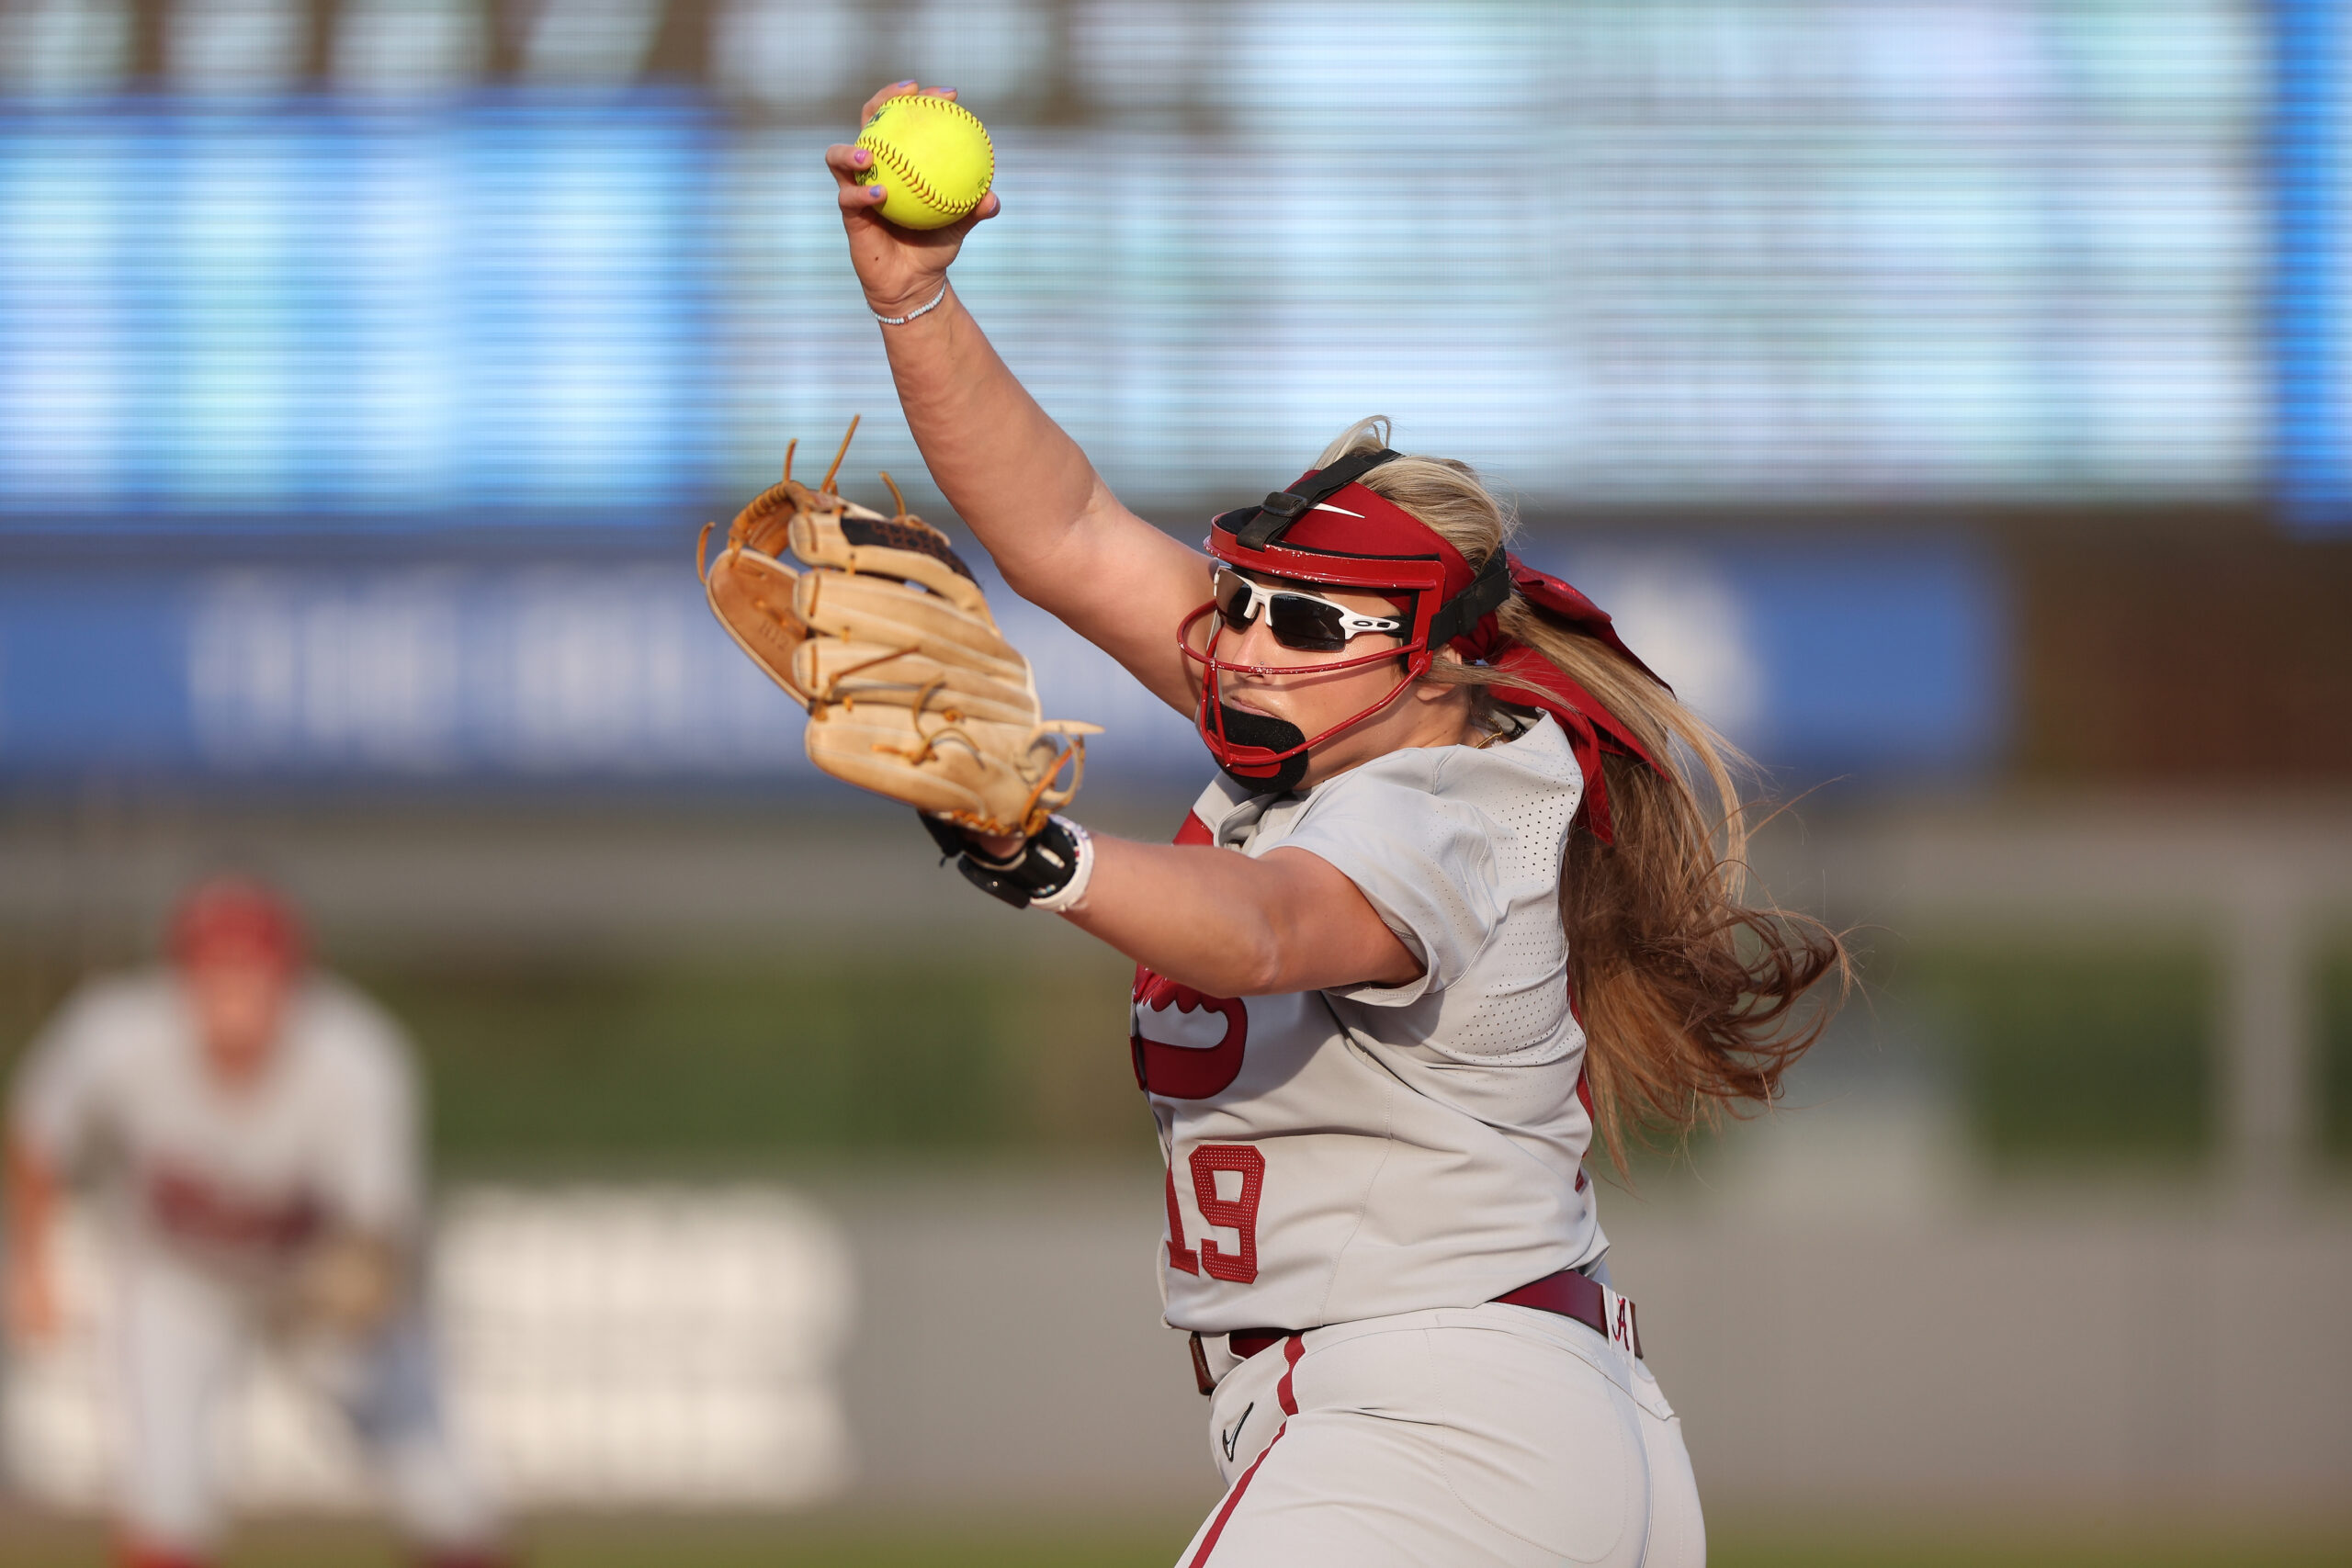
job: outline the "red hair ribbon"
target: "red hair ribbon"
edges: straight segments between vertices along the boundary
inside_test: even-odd
[[[1661,774],[1666,771],[1630,729],[1584,687],[1536,650],[1502,633],[1492,612],[1450,646],[1504,677],[1488,689],[1498,702],[1536,708],[1552,715],[1566,733],[1584,780],[1586,810],[1590,829],[1604,842],[1613,842],[1613,827],[1601,765],[1601,755],[1611,753],[1632,757]],[[1610,615],[1569,582],[1531,568],[1514,555],[1507,558],[1513,588],[1545,618],[1600,641],[1659,686],[1667,686],[1623,642]]]

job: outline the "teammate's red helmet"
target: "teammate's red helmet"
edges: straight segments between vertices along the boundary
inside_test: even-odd
[[[289,972],[300,967],[305,960],[307,945],[300,919],[289,902],[269,886],[254,879],[239,876],[218,876],[202,881],[183,896],[171,919],[167,942],[170,957],[183,967],[227,957],[262,960]]]

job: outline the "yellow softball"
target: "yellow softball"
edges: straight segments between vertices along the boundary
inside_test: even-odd
[[[888,100],[865,125],[855,143],[873,156],[871,182],[884,186],[885,200],[878,211],[887,220],[912,230],[942,228],[968,215],[990,189],[993,176],[993,146],[979,118],[953,100],[927,95],[905,95]]]

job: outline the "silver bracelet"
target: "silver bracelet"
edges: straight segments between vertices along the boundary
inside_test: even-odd
[[[926,314],[939,307],[947,296],[949,285],[944,281],[939,293],[929,302],[903,315],[896,317],[885,317],[876,312],[873,313],[876,321],[885,327],[904,325]]]

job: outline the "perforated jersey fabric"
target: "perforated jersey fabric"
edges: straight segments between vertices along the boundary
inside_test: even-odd
[[[1401,750],[1369,762],[1317,790],[1287,823],[1270,812],[1251,852],[1264,853],[1268,831],[1281,832],[1279,846],[1311,852],[1343,871],[1426,967],[1422,977],[1402,987],[1354,987],[1331,992],[1347,1021],[1451,1059],[1538,1065],[1580,1051],[1584,1039],[1567,1004],[1566,943],[1557,909],[1558,881],[1566,838],[1582,791],[1577,765],[1559,727],[1548,716],[1519,739],[1481,750],[1460,746]],[[1395,1010],[1394,1016],[1374,1021],[1363,1007]]]
[[[1557,910],[1558,871],[1583,785],[1567,738],[1548,716],[1505,743],[1397,750],[1295,795],[1250,795],[1222,775],[1197,801],[1186,839],[1258,856],[1286,846],[1318,855],[1344,873],[1426,968],[1413,983],[1248,998],[1197,998],[1140,973],[1133,1021],[1136,1056],[1170,1165],[1160,1270],[1170,1323],[1210,1335],[1245,1328],[1306,1328],[1439,1307],[1472,1307],[1559,1269],[1589,1266],[1607,1249],[1580,1168],[1593,1128],[1577,1095],[1585,1040],[1567,1005],[1567,950]]]

